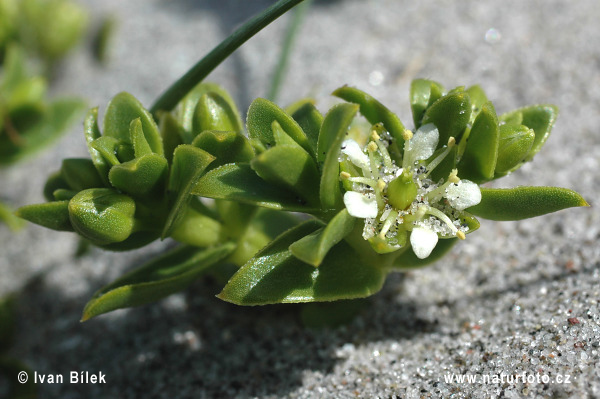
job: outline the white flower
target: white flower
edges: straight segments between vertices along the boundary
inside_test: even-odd
[[[346,179],[352,183],[352,189],[344,194],[344,203],[350,215],[365,220],[363,238],[369,241],[376,251],[382,253],[394,251],[407,244],[407,235],[410,233],[410,244],[416,256],[422,259],[428,257],[436,246],[439,237],[447,238],[455,236],[464,239],[469,227],[460,223],[464,210],[479,203],[481,199],[480,189],[474,182],[459,179],[454,169],[446,179],[435,182],[428,176],[450,152],[455,143],[454,138],[451,137],[445,149],[432,159],[439,143],[439,131],[432,123],[420,127],[414,135],[409,131],[404,132],[405,143],[402,159],[398,160],[400,167],[391,158],[387,148],[393,138],[386,132],[380,135],[373,131],[369,142],[363,149],[356,141],[349,139],[342,143],[342,161],[348,161],[357,168],[352,168],[354,175],[345,171],[341,173],[341,178]]]

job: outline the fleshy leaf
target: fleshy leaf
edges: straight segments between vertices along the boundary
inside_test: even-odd
[[[541,148],[547,139],[556,120],[558,113],[558,109],[555,105],[544,104],[542,105],[535,105],[522,108],[503,115],[500,119],[506,121],[513,119],[514,114],[521,115],[521,120],[519,124],[524,125],[534,130],[535,134],[535,139],[531,149],[525,161],[530,161],[533,157]]]
[[[504,221],[513,220],[519,220],[538,216],[558,211],[569,207],[590,206],[581,195],[572,190],[563,188],[540,186],[542,187],[521,186],[515,188],[505,189],[481,188],[482,198],[481,202],[477,205],[466,209],[473,215],[492,220]]]
[[[499,138],[498,120],[495,111],[491,102],[488,102],[483,105],[481,110],[475,119],[467,139],[466,147],[461,159],[458,164],[458,173],[460,177],[471,180],[478,183],[490,180],[494,177],[494,173],[498,156]]]
[[[317,145],[320,129],[323,122],[323,115],[321,114],[310,100],[303,100],[302,103],[298,103],[291,111],[288,107],[288,111],[292,117],[300,126],[305,133],[313,151],[315,154],[317,151]]]
[[[157,198],[162,198],[168,173],[168,163],[164,157],[156,154],[150,153],[134,160],[113,166],[110,170],[109,179],[112,186],[132,196],[141,200],[151,200]]]
[[[144,135],[153,152],[163,156],[162,140],[157,126],[154,120],[150,114],[136,98],[130,94],[125,92],[121,92],[114,97],[107,106],[103,124],[103,131],[105,136],[112,137],[124,142],[131,144],[130,133],[130,125],[133,120],[140,118]]]
[[[444,89],[438,82],[425,79],[416,79],[411,82],[410,93],[410,101],[414,124],[416,130],[420,127],[424,115],[427,108],[430,106],[442,96]]]
[[[70,158],[62,160],[61,175],[71,189],[78,191],[90,188],[98,187],[102,187],[103,183],[92,161],[86,158]]]
[[[387,131],[392,135],[398,148],[402,148],[404,142],[403,137],[403,133],[405,129],[402,123],[398,117],[386,107],[377,100],[368,94],[358,89],[348,86],[344,86],[334,91],[332,94],[349,102],[354,103],[359,105],[361,114],[373,125],[382,123]]]
[[[232,110],[232,115],[236,116],[238,120],[235,124],[241,126],[243,126],[238,109],[228,92],[216,84],[212,83],[201,82],[191,91],[183,99],[180,104],[179,119],[180,123],[184,130],[185,137],[184,144],[190,144],[195,136],[192,135],[192,128],[194,116],[199,100],[204,94],[210,93],[214,93],[223,98]]]
[[[156,301],[186,288],[211,266],[227,257],[235,247],[231,242],[223,245],[207,249],[203,249],[187,246],[182,246],[155,259],[99,290],[85,306],[82,317],[83,321],[117,309],[137,306]]]
[[[277,121],[282,128],[286,133],[312,156],[315,155],[309,143],[307,136],[299,125],[293,118],[271,101],[262,98],[258,98],[252,102],[249,108],[247,118],[247,127],[249,138],[258,138],[267,148],[276,145],[271,127],[274,120]]]
[[[499,127],[499,133],[500,137],[498,154],[498,158],[495,170],[495,177],[497,178],[517,169],[521,166],[525,158],[530,151],[535,138],[535,134],[533,130],[523,125],[518,125],[504,124]]]
[[[458,143],[470,119],[471,107],[469,96],[465,91],[456,90],[440,98],[427,109],[422,120],[422,126],[428,123],[432,123],[438,128],[439,134],[439,143],[443,144],[447,143],[449,138],[454,137]]]
[[[323,122],[319,136],[318,149],[318,159],[323,161],[321,168],[322,169],[319,193],[322,209],[340,209],[343,205],[340,187],[339,176],[339,157],[342,143],[350,125],[359,109],[358,105],[348,104],[340,104],[333,107],[326,116]]]
[[[162,234],[163,239],[169,236],[175,226],[183,214],[190,199],[190,195],[195,186],[207,167],[215,158],[210,154],[203,150],[188,144],[184,144],[177,147],[174,152],[173,161],[170,174],[168,186],[168,190],[171,196],[170,201],[171,209],[167,218]]]
[[[227,260],[239,266],[243,265],[251,259],[256,253],[267,245],[274,239],[282,233],[298,224],[299,220],[292,213],[263,208],[259,208],[251,214],[250,220],[246,224],[244,231],[235,240],[237,246],[235,250]]]
[[[100,177],[107,187],[109,185],[108,176],[109,170],[111,166],[100,152],[100,151],[92,146],[93,142],[101,137],[101,133],[99,129],[97,121],[98,115],[98,108],[96,107],[89,110],[84,120],[84,134],[89,153],[93,163],[100,176]],[[116,159],[113,149],[113,155],[115,161]]]
[[[239,162],[249,162],[254,156],[254,150],[246,137],[240,133],[229,131],[230,132],[218,131],[205,131],[196,136],[192,143],[193,146],[200,148],[217,158],[209,166],[206,170],[212,170],[219,166],[230,163]]]
[[[141,120],[140,118],[136,118],[131,122],[130,127],[130,137],[134,153],[135,158],[140,158],[144,156],[152,153],[150,146],[144,135]]]
[[[311,206],[318,207],[319,205],[318,191],[319,173],[313,159],[306,151],[298,147],[283,145],[278,145],[262,153],[253,159],[250,164],[253,170],[264,180],[280,187],[291,191],[304,200]]]
[[[380,290],[385,274],[378,266],[363,264],[355,250],[343,241],[333,247],[321,265],[316,268],[297,259],[288,249],[291,244],[303,237],[316,231],[322,224],[314,220],[310,220],[284,233],[278,237],[241,268],[230,280],[218,297],[226,301],[241,305],[262,305],[267,304],[328,301],[366,297]]]
[[[192,135],[195,136],[200,133],[208,130],[227,131],[232,131],[238,133],[243,132],[243,126],[238,112],[234,105],[230,104],[224,97],[214,92],[207,92],[200,97],[193,116],[192,125]]]
[[[59,231],[74,231],[70,221],[68,207],[69,201],[54,201],[48,203],[28,205],[22,207],[17,210],[16,215],[31,222],[45,227],[51,229]]]
[[[159,118],[159,126],[163,143],[164,153],[165,157],[170,165],[172,163],[173,153],[176,147],[185,143],[183,142],[184,134],[184,130],[172,114],[168,112],[161,112]]]
[[[328,223],[326,227],[320,229],[311,234],[304,237],[290,245],[289,249],[295,257],[303,261],[316,267],[320,265],[330,249],[339,242],[352,231],[356,219],[348,214],[347,210],[343,209]]]
[[[478,85],[473,85],[466,90],[466,92],[469,96],[471,103],[472,110],[471,115],[471,122],[475,121],[474,120],[482,109],[484,105],[489,101],[483,89]]]
[[[230,164],[222,166],[207,173],[198,181],[196,187],[192,190],[192,194],[209,198],[229,200],[280,210],[307,212],[316,212],[319,208],[311,208],[300,198],[286,190],[276,187],[260,178],[248,164],[244,163]]]
[[[394,262],[393,267],[399,269],[405,269],[416,268],[428,265],[438,260],[442,257],[458,242],[458,238],[451,238],[447,239],[438,240],[437,244],[429,256],[423,259],[418,258],[411,249],[405,250]]]

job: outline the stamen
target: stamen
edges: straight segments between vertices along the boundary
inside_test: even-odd
[[[450,152],[452,148],[456,143],[455,138],[451,136],[448,141],[448,144],[446,149],[432,161],[427,165],[427,172],[421,175],[420,178],[423,179],[427,177],[445,158]]]
[[[436,217],[443,222],[449,227],[452,232],[460,238],[459,233],[461,233],[446,214],[436,208],[430,207],[429,206],[426,212],[426,213],[432,215]],[[464,232],[462,235],[464,236]]]
[[[398,211],[391,211],[385,221],[380,233],[379,234],[380,239],[384,239],[387,233],[392,226],[392,225],[395,221],[398,215]]]
[[[379,179],[377,183],[379,190],[382,191],[385,189],[386,185],[385,181],[383,179]]]
[[[340,173],[340,179],[345,180],[345,179],[349,179],[352,175],[349,173],[344,171]]]
[[[374,128],[371,132],[371,136],[372,140],[376,141],[380,140],[380,136],[377,133],[375,129]]]
[[[379,166],[376,160],[374,154],[376,150],[377,152],[378,147],[376,143],[372,140],[367,146],[369,161],[371,173],[373,178],[377,180],[380,178],[379,171]]]
[[[430,202],[434,202],[438,200],[446,194],[446,189],[451,185],[449,184],[458,183],[460,180],[457,175],[457,169],[453,169],[449,175],[448,180],[443,184],[437,188],[427,193],[426,197]]]
[[[412,139],[413,135],[412,131],[406,129],[402,132],[402,136],[405,141],[410,141],[408,140]]]
[[[393,167],[392,161],[387,149],[380,140],[376,140],[378,141],[375,141],[379,149],[379,151],[383,158],[384,164],[385,167],[389,169]]]
[[[466,239],[466,237],[465,233],[461,231],[457,231],[456,235],[459,239],[464,240]]]

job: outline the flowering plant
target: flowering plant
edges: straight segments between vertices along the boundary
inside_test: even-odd
[[[410,96],[415,132],[407,130],[397,116],[377,100],[358,89],[344,86],[333,93],[344,101],[322,115],[310,99],[300,101],[284,109],[261,97],[250,104],[245,125],[231,97],[217,85],[199,82],[241,43],[301,0],[282,0],[242,27],[177,82],[148,110],[129,93],[120,93],[108,103],[101,130],[97,122],[98,109],[92,109],[84,121],[84,133],[91,159],[66,159],[43,188],[47,203],[25,206],[17,212],[22,218],[58,231],[73,231],[95,245],[111,250],[137,249],[156,239],[172,238],[184,244],[100,289],[87,304],[82,315],[84,320],[112,310],[143,304],[182,290],[202,274],[211,274],[228,282],[217,297],[242,306],[297,302],[324,302],[365,297],[378,292],[389,272],[422,266],[439,259],[457,242],[480,227],[476,216],[496,220],[516,220],[540,215],[570,207],[588,205],[580,195],[568,189],[549,187],[486,188],[479,185],[506,175],[532,159],[546,141],[556,118],[557,108],[549,105],[529,106],[499,116],[479,86],[446,91],[439,83],[421,79],[412,82]]]
[[[445,91],[437,82],[416,79],[411,86],[411,102],[416,132],[407,131],[396,115],[372,97],[356,88],[342,87],[333,93],[348,102],[334,106],[324,117],[309,100],[301,101],[284,110],[266,99],[256,99],[247,111],[247,138],[237,108],[227,93],[214,84],[201,84],[183,99],[176,113],[161,112],[158,124],[134,97],[124,92],[116,96],[106,108],[102,135],[96,121],[97,109],[89,111],[84,131],[92,159],[64,159],[62,169],[49,179],[44,192],[50,202],[21,208],[19,216],[52,229],[74,231],[96,245],[116,251],[140,247],[156,239],[170,237],[185,245],[102,288],[86,306],[84,319],[116,308],[148,302],[182,289],[202,273],[237,269],[218,297],[240,305],[327,301],[365,297],[378,291],[389,271],[421,266],[438,259],[456,243],[479,227],[476,216],[497,220],[517,220],[587,203],[575,191],[555,187],[479,188],[479,184],[504,176],[532,158],[547,138],[556,117],[556,107],[545,105],[527,107],[499,116],[478,86]],[[307,220],[295,215],[298,211],[313,216]],[[200,198],[213,198],[212,205]]]

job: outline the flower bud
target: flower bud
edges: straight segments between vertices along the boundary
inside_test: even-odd
[[[134,227],[135,201],[129,197],[107,188],[94,188],[81,191],[70,200],[68,205],[70,221],[75,230],[84,237],[97,245],[104,245],[123,241],[129,237]]]

